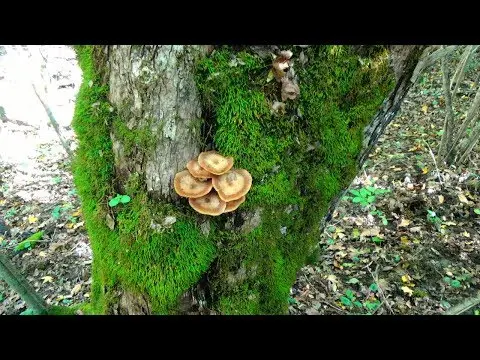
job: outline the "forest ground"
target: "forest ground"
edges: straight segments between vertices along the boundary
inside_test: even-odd
[[[400,112],[389,126],[361,171],[340,203],[319,241],[320,250],[317,263],[302,268],[291,291],[289,314],[439,314],[468,298],[476,295],[480,288],[480,167],[479,151],[474,151],[466,168],[437,170],[429,150],[437,151],[445,112],[438,64],[426,71],[405,99]],[[34,72],[41,68],[44,79],[37,79],[37,84],[45,84],[47,101],[59,123],[63,138],[75,149],[75,137],[70,125],[75,96],[80,84],[79,70],[72,50],[65,46],[17,47],[0,47],[0,108],[4,113],[0,129],[0,250],[10,258],[49,305],[73,305],[89,301],[91,252],[70,170],[70,161],[34,92],[25,73],[27,67]],[[26,310],[26,304],[4,282],[0,280],[0,314],[19,314]],[[463,83],[455,103],[458,114],[464,113],[476,90],[472,70]],[[373,192],[370,205],[364,206],[354,200],[369,191]],[[19,244],[41,230],[43,234],[40,240]],[[479,311],[471,308],[470,314]]]

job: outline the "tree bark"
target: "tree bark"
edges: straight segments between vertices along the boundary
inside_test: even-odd
[[[214,141],[204,132],[206,122],[214,128],[210,115],[205,111],[207,106],[202,103],[195,79],[196,64],[212,50],[207,46],[106,46],[96,50],[94,67],[108,87],[108,99],[117,117],[108,124],[111,138],[115,172],[112,181],[116,192],[127,193],[131,187],[132,179],[140,179],[147,195],[144,205],[145,216],[156,211],[149,209],[150,200],[172,205],[194,219],[202,236],[209,237],[211,220],[204,216],[193,216],[184,211],[172,183],[174,175],[185,168],[186,163],[211,146]],[[412,84],[410,80],[424,46],[394,46],[389,49],[393,71],[396,77],[396,85],[369,124],[364,129],[363,146],[357,157],[357,164],[362,165],[380,137],[397,112],[404,97]],[[147,296],[118,279],[119,283],[109,288],[104,284],[101,291],[110,293],[110,302],[105,312],[117,314],[147,314],[156,312],[152,293]],[[214,227],[231,236],[248,236],[263,224],[264,218],[285,210],[278,208],[257,206],[256,208],[241,209],[228,216],[221,217],[213,222]],[[204,305],[214,290],[209,288],[209,276],[214,277],[223,260],[217,257],[201,280],[182,296],[176,306],[184,309],[179,311],[188,312],[193,303]],[[256,264],[246,269],[243,265],[239,268],[232,269],[225,281],[235,283],[256,273]],[[265,276],[271,271],[283,271],[280,258],[273,245],[272,251],[276,254],[273,260],[266,260],[271,267],[259,276]],[[176,232],[165,225],[167,216],[147,230],[153,233],[158,227]],[[93,252],[98,264],[108,261],[99,254],[101,245],[93,245]],[[118,213],[113,225],[121,227],[120,231],[125,228],[124,213]],[[318,231],[319,223],[305,225],[303,232]],[[86,220],[93,243],[96,232],[92,231],[94,220]],[[87,150],[86,137],[80,136],[81,125],[76,125],[80,141]],[[285,212],[294,214],[302,212],[290,204]],[[87,203],[88,194],[86,190],[79,190],[82,200]],[[221,244],[221,236],[215,238],[220,252],[226,246]],[[263,297],[262,293],[249,293],[248,298]],[[338,196],[331,199],[330,213],[336,203]],[[351,101],[355,96],[351,91],[345,101]],[[262,183],[262,179],[254,179],[254,183]],[[239,308],[238,313],[251,311]],[[160,279],[151,279],[156,282],[168,281]],[[120,252],[130,245],[122,245]],[[303,90],[300,82],[300,98]],[[119,255],[119,263],[125,260]],[[232,67],[241,65],[232,62]],[[105,271],[99,278],[107,276]],[[146,263],[145,267],[156,265]],[[300,189],[300,193],[309,191]],[[338,188],[337,195],[342,192]]]

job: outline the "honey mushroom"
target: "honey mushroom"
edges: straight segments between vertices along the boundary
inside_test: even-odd
[[[226,205],[226,209],[225,207],[224,213],[231,212],[235,210],[246,200],[246,196],[244,195],[239,199],[227,202]]]
[[[195,178],[187,169],[176,174],[174,180],[174,187],[177,194],[183,197],[194,198],[198,198],[203,196],[209,193],[212,189],[212,180],[208,179],[203,181]]]
[[[249,172],[244,169],[232,169],[234,160],[233,157],[226,157],[213,150],[200,153],[197,159],[190,160],[187,164],[187,170],[180,171],[175,175],[174,182],[174,188],[178,195],[188,198],[190,206],[199,213],[206,215],[216,216],[236,210],[246,199],[246,193],[250,190],[252,183],[252,178]]]
[[[252,178],[250,174],[247,170],[243,169],[235,169],[224,174],[217,176],[212,179],[213,186],[218,193],[219,197],[224,201],[228,202],[239,199],[243,196],[250,190],[252,182]]]
[[[206,151],[208,152],[203,152],[199,154],[198,158],[198,162],[201,167],[211,173],[215,175],[221,175],[225,173],[230,170],[233,166],[234,161],[233,157],[225,157],[215,151]]]
[[[192,208],[198,212],[202,214],[214,216],[220,215],[225,211],[227,203],[221,199],[215,191],[211,191],[211,192],[204,196],[197,198],[189,198],[189,203]]]
[[[203,180],[211,178],[214,176],[213,174],[201,167],[197,160],[193,159],[187,163],[187,168],[191,175],[195,177],[196,178]]]

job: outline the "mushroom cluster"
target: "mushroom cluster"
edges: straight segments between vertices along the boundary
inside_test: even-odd
[[[252,178],[249,172],[244,169],[233,169],[234,158],[230,157],[225,157],[215,151],[207,151],[199,154],[198,159],[190,160],[187,165],[187,170],[180,171],[175,175],[174,182],[174,187],[177,194],[188,199],[190,206],[198,212],[206,215],[217,216],[223,213],[234,211],[245,201],[247,192],[251,189]]]

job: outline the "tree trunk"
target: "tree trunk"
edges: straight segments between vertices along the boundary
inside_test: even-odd
[[[267,80],[272,58],[263,59],[246,47],[212,49],[206,46],[108,46],[103,47],[77,47],[77,54],[85,77],[78,97],[73,125],[79,141],[74,168],[75,182],[80,195],[94,255],[92,295],[92,311],[96,313],[132,314],[183,313],[207,307],[223,314],[272,314],[286,312],[289,292],[297,270],[315,253],[322,222],[341,192],[350,182],[385,128],[394,116],[410,86],[410,78],[423,48],[419,46],[394,47],[389,51],[382,47],[311,46],[307,48],[295,47],[289,74],[300,86],[298,99],[287,100],[283,111],[273,110],[271,105],[280,98],[281,84]],[[172,178],[201,152],[212,148],[235,159],[235,167],[247,169],[253,176],[253,184],[246,201],[238,210],[216,217],[197,214],[173,189]],[[130,202],[111,207],[107,202],[118,193],[130,195]],[[390,52],[394,69],[387,63]]]

